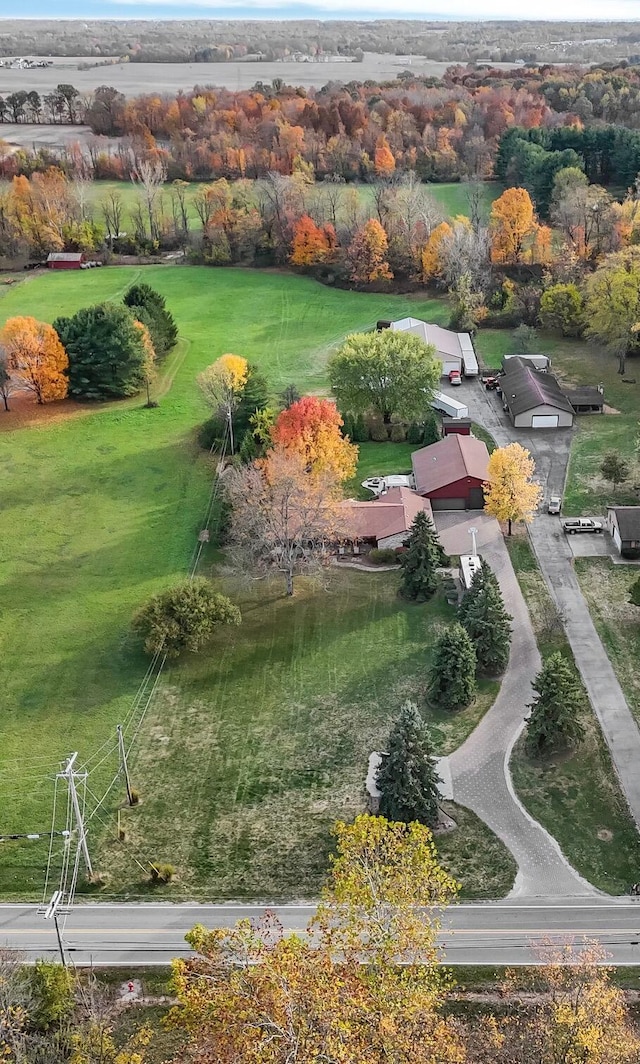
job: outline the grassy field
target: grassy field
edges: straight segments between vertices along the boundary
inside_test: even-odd
[[[571,755],[554,757],[545,762],[529,759],[522,739],[515,748],[510,767],[516,790],[528,810],[557,840],[574,867],[593,884],[610,894],[625,893],[636,879],[640,862],[640,841],[619,788],[597,720],[586,702],[582,720],[586,733],[584,741]],[[511,557],[530,612],[542,658],[557,650],[573,662],[571,651],[560,623],[556,620],[551,599],[527,539],[523,537],[508,541]],[[601,602],[607,601],[602,592],[602,581],[597,581]],[[576,560],[576,566],[582,571],[583,560]],[[590,573],[589,585],[595,588],[596,584]],[[636,639],[634,660],[640,645]]]
[[[629,602],[629,588],[640,575],[640,567],[636,565],[615,565],[608,559],[585,558],[574,561],[582,591],[588,603],[592,618],[612,663],[629,705],[637,720],[640,724],[640,675],[638,671],[638,663],[640,655],[640,610]]]
[[[91,184],[88,189],[89,201],[93,209],[97,222],[103,222],[101,206],[112,193],[118,193],[123,203],[123,224],[130,229],[132,224],[132,213],[140,200],[138,187],[131,182],[109,181],[98,181]],[[440,207],[445,216],[451,217],[461,214],[469,215],[469,201],[466,183],[444,183],[425,186],[433,199]],[[482,185],[481,205],[483,213],[488,216],[493,201],[502,192],[502,187],[496,182],[487,182]],[[201,224],[192,201],[200,189],[206,186],[207,182],[191,182],[188,187],[186,196],[191,226],[195,228]],[[374,189],[372,185],[363,184],[354,186],[344,185],[345,190],[354,187],[358,189],[363,204],[371,202]],[[171,218],[171,186],[167,185],[162,194],[162,204],[167,218]],[[323,186],[321,182],[308,191],[311,198],[323,196]]]
[[[1,726],[0,785],[4,832],[38,832],[50,828],[54,774],[60,758],[78,749],[80,764],[109,739],[129,708],[147,664],[127,633],[131,612],[151,594],[187,571],[213,473],[194,441],[205,411],[194,383],[196,373],[229,348],[256,360],[268,376],[274,392],[293,380],[301,390],[323,390],[326,355],[345,333],[384,317],[413,313],[443,322],[448,311],[443,303],[329,290],[307,279],[275,273],[176,267],[40,275],[1,292],[0,319],[27,312],[48,320],[94,301],[120,298],[126,287],[141,276],[165,295],[180,327],[180,343],[164,369],[160,408],[149,411],[136,399],[55,417],[25,431],[8,414],[0,416],[0,465],[4,483],[0,513]],[[327,829],[332,817],[361,808],[364,765],[372,743],[381,739],[401,697],[421,693],[433,632],[449,607],[410,608],[395,599],[396,574],[340,574],[327,593],[303,585],[294,603],[285,603],[277,589],[253,600],[241,589],[246,624],[199,659],[171,668],[147,722],[133,767],[144,801],[127,819],[128,842],[121,853],[106,843],[98,863],[113,870],[109,888],[138,892],[146,859],[167,859],[180,867],[174,893],[202,889],[209,897],[248,896],[257,889],[297,894],[317,887],[329,843]],[[37,896],[42,888],[45,842],[5,843],[0,866],[0,895]],[[490,684],[478,704],[459,717],[432,720],[440,749],[450,750],[469,732],[495,694]],[[117,768],[107,745],[88,784],[98,796]],[[114,833],[115,804],[106,804],[92,825],[93,848]],[[459,831],[460,850],[481,850],[477,824]],[[362,456],[365,473],[383,471],[371,445]],[[406,447],[384,458],[395,469],[406,461]],[[309,840],[293,861],[296,840]]]

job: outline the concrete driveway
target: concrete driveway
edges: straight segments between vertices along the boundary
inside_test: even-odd
[[[565,536],[557,518],[541,512],[529,527],[530,540],[543,575],[561,616],[567,637],[594,711],[600,723],[624,795],[636,824],[640,827],[640,732],[592,620],[574,569],[574,540],[601,540],[600,546],[575,545],[575,550],[606,550],[608,536]],[[563,495],[573,430],[542,430],[537,432],[514,429],[494,393],[488,393],[478,381],[464,385],[457,393],[459,400],[468,404],[471,418],[489,430],[500,447],[518,441],[529,450],[536,462],[536,473],[544,489],[545,502],[551,494]]]

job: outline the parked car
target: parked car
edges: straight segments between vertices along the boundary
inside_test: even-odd
[[[462,381],[461,372],[455,369],[450,371],[448,375],[450,385],[461,385]]]
[[[587,533],[603,533],[603,526],[602,522],[593,519],[585,518],[573,518],[562,521],[562,527],[566,534]]]
[[[548,513],[552,515],[556,515],[560,514],[561,510],[561,500],[560,496],[556,496],[554,495],[549,498],[547,509]]]

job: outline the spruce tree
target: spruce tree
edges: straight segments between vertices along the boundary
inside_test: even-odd
[[[458,613],[460,621],[466,630],[472,641],[476,652],[478,669],[483,672],[495,675],[504,671],[508,662],[511,636],[510,617],[506,611],[497,579],[487,562],[483,562],[481,567],[474,576],[471,587],[460,605]]]
[[[421,511],[416,515],[406,545],[406,549],[401,556],[402,575],[401,592],[404,597],[418,601],[425,601],[433,595],[438,585],[437,567],[441,564],[441,548],[435,527],[425,511]]]
[[[408,700],[403,704],[398,718],[391,729],[388,742],[388,752],[383,758],[377,774],[377,783],[382,795],[380,803],[380,814],[389,820],[406,823],[416,821],[431,826],[437,823],[440,778],[437,774],[432,742],[428,729],[415,704]]]
[[[468,706],[472,701],[476,692],[476,675],[477,661],[475,649],[466,631],[459,622],[455,622],[442,632],[435,645],[430,675],[429,694],[430,703],[437,708],[452,710]]]
[[[560,653],[556,652],[546,660],[533,685],[536,697],[530,706],[531,712],[527,722],[526,749],[531,756],[539,756],[559,748],[576,745],[584,738],[584,730],[578,715],[584,703],[584,692],[570,664]]]
[[[132,311],[137,319],[148,326],[157,357],[161,357],[176,344],[178,336],[178,330],[172,315],[167,309],[165,298],[158,292],[145,283],[132,285],[125,294],[123,301]]]

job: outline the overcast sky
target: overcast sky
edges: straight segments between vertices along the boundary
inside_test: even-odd
[[[81,18],[120,17],[163,17],[167,18],[204,17],[288,17],[344,17],[365,18],[398,17],[498,19],[542,19],[587,20],[640,19],[640,0],[536,0],[532,3],[520,5],[511,0],[397,0],[391,5],[388,0],[29,0],[22,5],[0,0],[0,15],[13,18],[26,17],[70,17]]]

